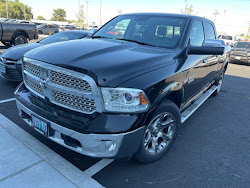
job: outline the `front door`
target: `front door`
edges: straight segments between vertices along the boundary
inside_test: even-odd
[[[187,101],[202,90],[203,87],[206,86],[209,81],[210,72],[208,66],[211,62],[211,56],[205,55],[188,55],[187,62],[189,66],[189,69],[187,78],[184,82],[185,101]],[[190,33],[190,46],[202,46],[205,38],[204,28],[203,26],[203,22],[199,20],[195,20],[192,24],[192,27]]]

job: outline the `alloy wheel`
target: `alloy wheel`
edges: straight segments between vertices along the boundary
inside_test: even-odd
[[[144,139],[144,147],[147,152],[153,155],[157,154],[164,150],[169,144],[173,138],[176,128],[176,124],[174,116],[170,113],[169,112],[165,112],[160,114],[153,119],[148,126],[145,132]]]

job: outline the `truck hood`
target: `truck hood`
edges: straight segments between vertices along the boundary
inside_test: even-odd
[[[239,51],[246,52],[250,52],[250,49],[242,48],[232,48],[232,51]]]
[[[43,46],[42,44],[38,43],[33,43],[31,44],[25,44],[12,47],[4,51],[4,53],[2,55],[3,58],[16,61],[20,60],[24,55],[27,52],[38,47]]]
[[[145,73],[168,65],[174,63],[174,50],[169,50],[162,48],[139,45],[135,43],[111,39],[83,39],[79,40],[76,40],[46,45],[36,49],[32,50],[25,54],[25,57],[45,62],[62,67],[67,68],[88,74],[96,80],[100,86],[116,87],[126,81]]]

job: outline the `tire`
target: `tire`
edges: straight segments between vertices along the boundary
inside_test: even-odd
[[[39,30],[38,33],[38,34],[42,35],[40,34],[43,34],[43,32]]]
[[[215,96],[219,95],[219,94],[221,90],[222,84],[223,84],[225,71],[223,71],[223,72],[220,76],[216,81],[214,85],[218,86],[217,87],[217,88],[213,93],[212,95]]]
[[[2,43],[3,44],[7,47],[11,47],[12,45],[12,43],[11,42],[1,41]]]
[[[15,46],[18,45],[28,43],[28,40],[26,36],[22,35],[17,35],[19,36],[15,36],[13,39],[13,43]]]
[[[160,159],[166,154],[173,144],[179,132],[181,124],[181,118],[180,111],[176,104],[169,100],[165,100],[156,110],[153,115],[149,122],[151,123],[147,126],[140,145],[138,150],[133,156],[135,160],[141,163],[151,163]]]

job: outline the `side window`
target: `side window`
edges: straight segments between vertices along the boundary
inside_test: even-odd
[[[216,39],[215,35],[214,26],[213,28],[212,24],[205,22],[205,29],[206,27],[205,34],[205,38],[208,39]]]
[[[190,44],[193,46],[202,46],[204,39],[204,33],[203,26],[201,21],[195,21],[192,26],[190,34]]]

